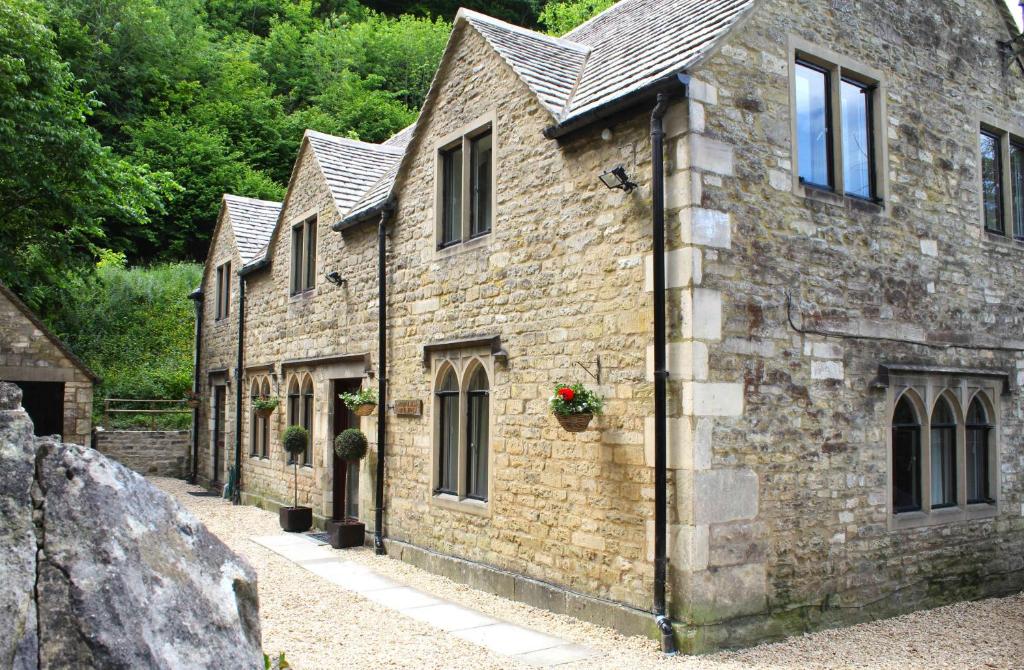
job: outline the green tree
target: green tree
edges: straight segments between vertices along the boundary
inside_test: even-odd
[[[608,8],[615,4],[616,0],[553,0],[545,5],[538,17],[539,22],[549,34],[561,36]]]
[[[104,240],[103,220],[111,216],[136,227],[145,227],[152,213],[161,211],[164,199],[175,187],[167,174],[155,174],[118,156],[102,144],[100,134],[86,123],[98,105],[92,96],[83,92],[67,64],[60,60],[43,6],[31,0],[6,0],[0,4],[0,220],[4,238],[0,250],[0,279],[19,293],[35,309],[58,300],[61,287],[76,273],[89,271],[98,245]]]

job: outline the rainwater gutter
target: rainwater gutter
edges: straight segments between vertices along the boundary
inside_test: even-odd
[[[384,543],[383,523],[384,511],[384,488],[386,445],[387,383],[387,292],[386,280],[387,272],[386,257],[387,245],[386,224],[392,211],[390,207],[381,208],[378,226],[378,401],[377,426],[377,451],[375,501],[374,550],[377,555],[384,555],[386,551]]]

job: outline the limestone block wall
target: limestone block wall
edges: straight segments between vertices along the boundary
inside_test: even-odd
[[[895,524],[889,502],[888,440],[893,398],[901,389],[877,384],[880,363],[1002,370],[1019,379],[1023,367],[1018,279],[1024,269],[1024,247],[982,231],[977,137],[982,119],[1019,119],[1023,90],[1019,70],[1004,68],[994,38],[1005,33],[997,2],[850,3],[765,1],[709,62],[695,71],[686,110],[677,114],[685,130],[673,149],[670,203],[680,236],[672,257],[681,268],[670,281],[682,287],[680,317],[669,355],[684,359],[678,422],[673,422],[677,495],[672,559],[673,609],[691,649],[750,643],[757,639],[1020,588],[1024,581],[1024,489],[1021,478],[1023,404],[1019,393],[998,394],[997,503],[989,517],[902,529]],[[883,72],[885,96],[883,202],[867,203],[798,189],[793,176],[788,44],[795,38]],[[935,382],[959,390],[962,380],[939,376]],[[841,333],[834,337],[800,333],[798,327]]]
[[[329,229],[339,218],[335,203],[312,150],[306,144],[298,157],[282,212],[282,225],[271,241],[271,267],[248,276],[247,292],[245,396],[243,422],[243,487],[255,502],[272,506],[293,500],[293,472],[279,439],[288,422],[286,409],[289,381],[311,375],[314,386],[312,464],[298,468],[298,504],[313,507],[316,518],[329,518],[333,510],[332,430],[334,401],[331,381],[337,379],[359,380],[365,378],[367,366],[375,370],[377,309],[377,263],[376,228],[371,225],[340,234]],[[317,248],[316,285],[310,292],[290,296],[291,226],[313,215],[317,216]],[[249,400],[251,379],[267,378],[280,405],[271,418],[270,453],[268,458],[251,456]],[[373,460],[369,457],[362,462],[360,518],[372,525]],[[363,418],[361,427],[371,441],[371,453],[376,449],[375,417]],[[324,280],[325,274],[335,270],[348,281],[338,288]],[[340,356],[360,357],[364,353],[370,358],[337,363],[316,362]]]
[[[109,431],[98,430],[96,434],[95,448],[105,455],[118,461],[127,467],[145,476],[154,476],[182,478],[188,475],[188,463],[191,446],[191,432],[186,430],[182,431]]]
[[[64,410],[62,438],[64,442],[88,446],[92,424],[93,396],[93,380],[53,342],[7,295],[5,291],[0,292],[0,361],[0,380],[15,382],[55,382],[64,384]]]
[[[645,529],[653,514],[653,471],[644,460],[645,423],[653,405],[653,386],[645,374],[645,352],[651,341],[651,296],[644,292],[644,258],[650,254],[650,141],[645,115],[617,123],[604,140],[598,127],[560,144],[542,138],[550,117],[504,62],[469,28],[452,39],[458,45],[437,75],[436,94],[418,128],[408,169],[398,187],[399,199],[390,240],[389,383],[392,398],[422,399],[424,416],[389,419],[386,504],[388,536],[432,550],[508,570],[575,591],[649,608],[653,575]],[[433,376],[444,359],[466,366],[477,356],[491,372],[490,496],[485,506],[450,505],[433,494],[434,438]],[[440,139],[493,113],[497,204],[491,234],[438,251],[435,233],[435,157]],[[586,433],[563,432],[547,407],[555,383],[581,381],[606,396],[606,411]],[[489,348],[437,352],[425,366],[423,345],[451,339],[498,336],[508,362],[489,358]],[[597,180],[601,173],[621,163],[641,188],[632,194],[608,190]],[[599,384],[580,367],[596,372],[599,356],[603,372]]]
[[[199,445],[197,463],[198,480],[204,485],[216,479],[222,483],[227,481],[226,473],[232,462],[234,450],[235,383],[234,374],[237,351],[239,283],[236,272],[242,263],[237,252],[229,215],[223,210],[213,236],[204,270],[202,285],[204,297],[202,310],[203,328],[200,374],[202,400],[199,413]],[[224,452],[221,456],[218,476],[214,478],[213,465],[214,404],[216,384],[225,386]],[[231,287],[228,316],[216,320],[216,269],[227,261],[231,263]]]

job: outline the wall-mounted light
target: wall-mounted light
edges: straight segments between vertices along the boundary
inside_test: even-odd
[[[343,278],[338,271],[333,271],[326,274],[325,276],[328,282],[336,286],[341,286],[347,283],[347,279]]]
[[[632,191],[637,188],[637,184],[631,181],[623,166],[620,165],[602,174],[599,178],[605,186],[610,189],[620,189],[627,193]]]

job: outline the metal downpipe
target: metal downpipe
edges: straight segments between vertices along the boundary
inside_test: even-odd
[[[652,195],[654,326],[655,477],[654,582],[653,594],[655,619],[661,635],[663,653],[676,654],[673,629],[667,614],[666,601],[667,559],[667,382],[669,375],[666,362],[665,248],[664,175],[664,135],[663,118],[668,108],[668,99],[665,93],[659,93],[651,115],[652,165]]]
[[[201,364],[203,321],[203,294],[201,290],[193,292],[190,296],[194,303],[196,320],[194,333],[195,337],[194,354],[194,369],[193,392],[196,397],[200,396],[201,385]],[[198,476],[198,465],[200,418],[201,404],[193,409],[192,416],[192,431],[191,462],[189,484],[196,484]]]
[[[386,420],[387,406],[387,339],[386,326],[387,322],[386,255],[387,248],[386,237],[386,227],[389,211],[384,209],[381,213],[378,225],[378,368],[377,453],[375,498],[374,550],[377,555],[384,555],[386,551],[383,540],[384,497]]]
[[[229,476],[229,481],[231,485],[231,501],[236,505],[240,503],[241,480],[242,480],[240,467],[242,446],[242,400],[243,396],[242,379],[244,360],[245,312],[245,291],[246,283],[245,276],[239,272],[239,290],[238,345],[237,349],[235,382],[236,386],[235,441],[234,477]]]

